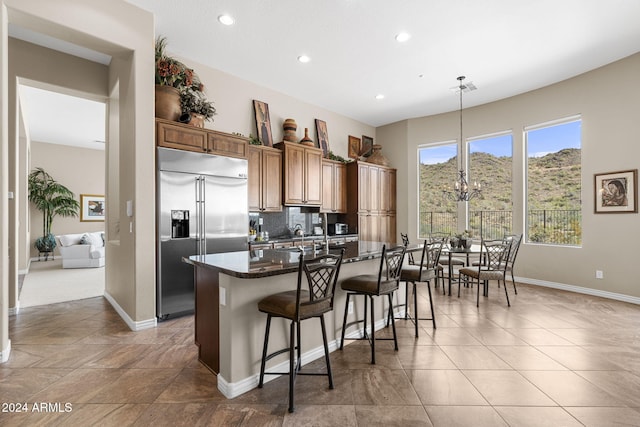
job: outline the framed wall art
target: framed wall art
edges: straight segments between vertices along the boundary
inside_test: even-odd
[[[269,111],[268,104],[257,100],[253,100],[254,110],[256,123],[256,127],[257,137],[264,146],[272,147],[273,143]]]
[[[330,150],[329,149],[328,135],[326,122],[315,118],[317,137],[319,148],[321,148],[323,152],[323,157],[327,157]]]
[[[594,179],[595,183],[594,187],[595,199],[595,213],[638,213],[637,194],[637,169],[623,171],[595,174]]]
[[[365,157],[369,157],[373,152],[373,138],[363,135],[362,137],[361,150],[360,155]]]
[[[105,199],[104,195],[80,194],[80,222],[88,222],[105,221]]]
[[[348,157],[353,159],[357,159],[360,155],[361,145],[361,139],[354,136],[349,135],[348,138]]]

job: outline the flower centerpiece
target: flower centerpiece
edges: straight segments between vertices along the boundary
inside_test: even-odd
[[[158,36],[155,43],[155,72],[156,96],[155,103],[156,117],[164,118],[168,120],[177,121],[182,113],[180,102],[180,98],[181,92],[189,90],[196,91],[203,91],[203,86],[195,72],[180,61],[167,55],[165,51],[167,44],[166,38],[162,36]]]

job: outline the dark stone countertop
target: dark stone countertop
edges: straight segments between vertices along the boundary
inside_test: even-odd
[[[216,269],[223,273],[234,277],[251,279],[296,272],[298,267],[299,256],[301,252],[297,247],[288,248],[241,251],[216,254],[198,255],[183,258],[183,262],[199,267]],[[329,253],[338,254],[344,247],[345,253],[342,263],[355,262],[371,259],[380,258],[384,242],[357,241],[338,245],[329,245]],[[325,253],[324,249],[319,249],[315,251],[310,247],[304,249],[304,256],[314,257]],[[410,245],[407,251],[419,250],[422,246],[416,245]]]
[[[264,240],[258,241],[259,240],[250,241],[249,244],[252,245],[268,244],[277,243],[288,242],[311,241],[320,241],[324,240],[324,235],[309,234],[304,236],[276,236],[272,237],[268,240]],[[351,233],[353,234],[333,235],[328,235],[328,239],[330,240],[334,239],[359,237],[357,233]]]

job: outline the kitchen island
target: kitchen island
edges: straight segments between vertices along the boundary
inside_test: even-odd
[[[183,261],[194,266],[195,274],[195,339],[199,349],[199,360],[213,372],[217,374],[218,389],[229,399],[257,387],[266,320],[266,315],[258,311],[257,305],[259,300],[268,295],[296,288],[298,260],[301,253],[312,258],[325,252],[338,253],[344,248],[345,253],[334,300],[334,310],[325,315],[330,352],[338,348],[347,294],[340,289],[340,281],[361,274],[369,274],[377,272],[384,243],[359,241],[332,246],[327,249],[308,247],[302,251],[297,248],[288,248],[222,253],[183,258]],[[302,323],[302,353],[303,365],[324,355],[319,322],[311,320]],[[288,347],[288,322],[283,319],[272,319],[270,350]],[[287,354],[274,359],[267,367],[267,371],[286,371],[288,366]],[[361,300],[357,300],[347,321],[363,318],[363,305]],[[376,312],[381,314],[376,321],[376,328],[382,328],[385,324],[382,298],[378,298]],[[404,301],[404,286],[394,295],[395,301]],[[347,336],[361,336],[355,326],[347,331]],[[417,250],[420,246],[414,245],[408,250]]]

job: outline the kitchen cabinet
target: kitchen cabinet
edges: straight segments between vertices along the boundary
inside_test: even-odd
[[[248,200],[250,212],[277,212],[282,211],[282,151],[273,148],[255,145],[250,145],[247,150],[248,166]]]
[[[283,204],[290,206],[320,206],[322,197],[322,150],[314,147],[310,147],[295,143],[283,142],[275,144],[275,147],[281,149],[283,153]]]
[[[320,208],[320,212],[335,213],[347,213],[346,183],[346,166],[344,163],[326,159],[322,159],[322,204]]]
[[[347,192],[350,196],[347,200],[347,221],[351,226],[357,225],[359,239],[369,241],[396,242],[396,170],[394,169],[364,162],[357,161],[347,164]]]
[[[225,133],[161,119],[156,119],[156,136],[157,146],[182,150],[220,155],[230,157],[247,158],[247,151],[248,139],[242,136]]]

